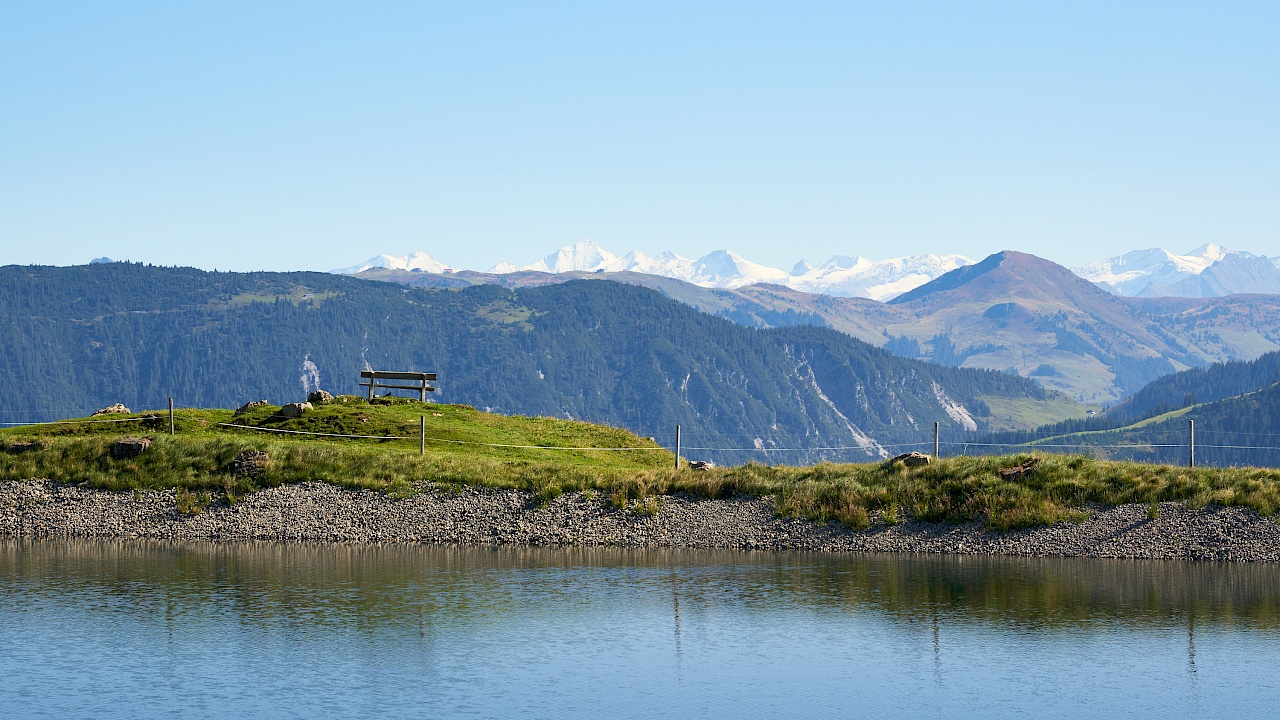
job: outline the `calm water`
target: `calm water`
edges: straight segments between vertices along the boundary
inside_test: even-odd
[[[708,552],[249,545],[176,545],[123,542],[4,542],[0,555],[0,717],[885,717],[1137,717],[1276,716],[1280,682],[1280,567],[1120,561],[945,558]]]

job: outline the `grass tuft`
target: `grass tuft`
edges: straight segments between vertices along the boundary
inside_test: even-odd
[[[186,487],[179,489],[175,495],[175,500],[178,512],[183,515],[192,516],[201,514],[212,502],[212,495],[207,491],[198,491],[193,493]]]

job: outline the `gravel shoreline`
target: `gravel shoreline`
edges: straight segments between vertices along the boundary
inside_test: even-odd
[[[706,500],[678,496],[663,498],[660,510],[652,516],[611,508],[604,499],[572,492],[542,506],[527,492],[478,488],[430,489],[405,500],[321,483],[282,486],[248,495],[232,505],[217,502],[195,517],[179,514],[172,491],[114,492],[38,480],[0,482],[0,536],[23,537],[138,538],[199,541],[264,540],[357,543],[417,543],[483,545],[558,545],[930,553],[1036,556],[1215,560],[1241,562],[1280,562],[1280,523],[1243,507],[1190,508],[1178,503],[1163,503],[1153,521],[1146,505],[1127,505],[1093,512],[1087,522],[1007,533],[986,532],[976,523],[956,525],[906,522],[855,533],[840,525],[777,517],[771,499],[752,497]]]

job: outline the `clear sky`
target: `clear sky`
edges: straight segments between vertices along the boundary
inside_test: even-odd
[[[977,258],[1002,249],[1025,250],[1069,265],[1149,246],[1185,251],[1205,242],[1280,256],[1280,2],[844,3],[598,2],[587,3],[154,3],[0,3],[0,263],[80,264],[95,256],[222,269],[332,269],[378,254],[423,250],[458,267],[486,269],[499,260],[528,262],[568,243],[589,238],[616,252],[673,249],[692,257],[723,247],[780,268],[841,253],[883,258],[918,252],[958,252]]]

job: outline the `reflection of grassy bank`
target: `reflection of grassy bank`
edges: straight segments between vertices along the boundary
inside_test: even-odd
[[[195,624],[212,612],[235,615],[247,622],[340,626],[371,633],[388,626],[497,625],[525,612],[582,614],[590,602],[603,618],[614,611],[620,593],[651,603],[677,593],[684,612],[733,605],[751,612],[855,610],[910,624],[925,624],[940,618],[951,624],[1074,630],[1109,624],[1166,626],[1193,619],[1196,625],[1280,629],[1280,565],[1080,559],[872,556],[722,551],[311,545],[262,543],[181,544],[92,540],[88,541],[0,541],[0,601],[11,602],[19,585],[26,601],[41,598],[74,611],[79,592],[110,596],[119,612],[164,613]]]
[[[593,490],[622,507],[632,500],[682,492],[704,498],[745,494],[774,497],[782,513],[821,521],[836,520],[858,529],[907,517],[928,521],[985,521],[990,528],[1005,530],[1082,519],[1087,506],[1170,501],[1247,506],[1269,516],[1280,510],[1280,471],[1258,469],[1186,468],[1093,460],[1082,456],[1049,455],[1026,477],[1009,481],[998,472],[1031,456],[954,458],[914,469],[880,463],[778,467],[755,464],[697,472],[671,469],[672,455],[649,440],[615,428],[551,419],[500,416],[456,406],[344,398],[294,419],[282,419],[268,406],[234,419],[236,423],[286,430],[403,437],[395,440],[349,440],[297,435],[270,435],[218,426],[233,419],[226,410],[180,411],[177,436],[166,435],[167,418],[159,417],[142,423],[74,424],[20,428],[0,433],[0,443],[36,442],[38,447],[22,453],[0,453],[0,479],[44,478],[114,490],[174,487],[211,494],[224,502],[265,487],[314,480],[408,496],[427,485],[469,485],[522,489],[547,500],[567,491]],[[116,437],[139,433],[153,438],[152,449],[131,460],[112,460],[109,450]],[[272,461],[264,474],[251,478],[230,474],[235,456],[245,450],[267,451]],[[419,421],[427,417],[427,453],[419,455]],[[528,449],[527,445],[554,446],[565,450]],[[656,509],[659,504],[651,500],[639,506]]]
[[[934,556],[906,559],[884,557],[880,563],[852,563],[845,569],[843,588],[850,602],[871,606],[910,622],[924,622],[941,615],[997,625],[1012,620],[1028,625],[1049,627],[1088,626],[1117,621],[1133,624],[1161,623],[1185,618],[1271,629],[1280,628],[1280,598],[1272,590],[1280,580],[1280,567],[1266,564],[1067,558],[1032,558]]]

